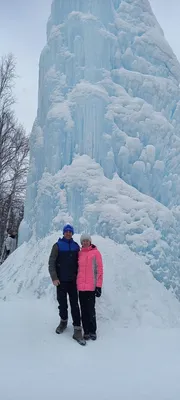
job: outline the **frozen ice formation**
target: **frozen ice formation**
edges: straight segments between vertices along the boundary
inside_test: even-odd
[[[87,229],[95,233],[110,237],[121,243],[127,243],[135,252],[139,252],[146,256],[154,272],[168,286],[178,287],[179,250],[178,245],[179,225],[180,161],[180,65],[167,42],[147,0],[53,0],[51,10],[51,14],[47,26],[47,43],[41,54],[39,70],[39,91],[37,116],[31,135],[31,151],[24,220],[20,232],[20,243],[29,239],[34,233],[39,239],[56,229],[60,229],[67,218],[74,222],[77,231]],[[125,202],[121,201],[125,195]]]

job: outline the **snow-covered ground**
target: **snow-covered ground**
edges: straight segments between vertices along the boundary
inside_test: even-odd
[[[71,324],[68,328],[67,332],[60,336],[53,333],[58,321],[55,304],[51,303],[44,299],[38,300],[31,300],[0,302],[1,327],[0,332],[0,394],[1,400],[52,400],[67,399],[90,400],[94,399],[109,400],[180,400],[180,382],[179,378],[180,362],[180,342],[179,337],[180,333],[179,329],[122,329],[119,323],[114,321],[100,321],[99,328],[99,338],[97,342],[89,342],[86,347],[81,347],[71,339],[72,331]]]
[[[106,322],[117,321],[120,328],[129,327],[148,327],[163,328],[180,327],[180,304],[170,291],[168,292],[163,285],[158,282],[154,278],[150,269],[145,263],[143,258],[132,252],[127,245],[120,245],[107,238],[106,239],[99,236],[93,236],[93,242],[99,248],[103,255],[104,267],[105,272],[104,279],[103,295],[98,304],[98,318]],[[53,302],[55,298],[55,291],[50,279],[48,271],[48,260],[51,248],[58,238],[57,232],[37,242],[32,240],[28,244],[25,243],[13,253],[1,267],[0,272],[0,299],[6,299],[7,301],[19,298],[24,300],[29,296],[35,296],[36,298],[49,299]],[[80,241],[79,235],[75,235],[75,240]]]
[[[80,400],[96,398],[103,400],[180,400],[180,383],[179,379],[180,361],[180,304],[175,297],[156,281],[142,258],[131,252],[127,246],[115,244],[113,241],[96,236],[92,237],[94,242],[102,252],[105,269],[103,296],[97,300],[98,328],[98,342],[90,342],[84,349],[73,341],[71,319],[67,330],[62,336],[55,335],[55,329],[59,320],[55,298],[55,290],[50,282],[47,270],[48,257],[51,246],[59,236],[55,233],[37,243],[31,242],[22,246],[0,267],[0,314],[1,318],[0,333],[0,400],[54,400],[62,398],[67,400],[76,399]],[[79,241],[79,235],[74,238]]]

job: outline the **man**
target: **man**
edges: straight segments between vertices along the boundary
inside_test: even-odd
[[[67,327],[68,319],[68,311],[67,294],[69,298],[74,329],[73,339],[77,340],[81,344],[85,344],[82,334],[80,312],[78,301],[78,296],[76,283],[78,267],[78,254],[80,249],[78,244],[74,241],[72,237],[74,233],[74,228],[69,224],[63,227],[63,238],[58,240],[58,242],[53,245],[50,256],[49,261],[49,272],[53,283],[57,288],[57,300],[59,304],[59,314],[61,319],[59,325],[56,330],[56,334],[62,334]]]
[[[15,251],[17,244],[16,237],[16,233],[12,231],[9,229],[7,230],[8,236],[5,243],[5,247],[6,253],[5,257],[7,258],[9,255]]]

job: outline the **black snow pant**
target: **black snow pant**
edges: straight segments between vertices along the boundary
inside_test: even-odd
[[[76,282],[72,281],[74,282],[61,282],[59,286],[57,288],[57,300],[59,304],[59,314],[61,319],[65,321],[68,320],[68,308],[67,295],[69,295],[69,299],[71,308],[71,313],[74,327],[79,327],[81,324],[80,311],[78,301],[78,296]]]
[[[79,293],[79,297],[81,309],[82,324],[83,326],[84,334],[88,334],[90,333],[95,334],[97,329],[96,319],[95,302],[95,292],[93,291],[80,291]]]

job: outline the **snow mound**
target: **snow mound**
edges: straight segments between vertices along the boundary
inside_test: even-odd
[[[35,201],[31,224],[38,237],[43,239],[44,231],[49,233],[55,231],[62,230],[63,225],[68,221],[74,225],[77,232],[86,231],[106,237],[107,236],[121,244],[127,244],[133,251],[146,257],[147,264],[151,266],[154,275],[159,281],[163,282],[168,289],[173,288],[179,297],[180,292],[179,267],[179,224],[172,211],[148,196],[141,193],[127,184],[116,174],[112,180],[105,177],[102,167],[85,154],[84,156],[77,156],[70,166],[66,166],[55,175],[44,173],[42,178],[38,185],[36,203]],[[26,226],[21,226],[21,237],[26,238]],[[150,150],[147,155],[152,155]]]
[[[94,236],[93,241],[102,252],[105,271],[103,294],[102,298],[98,302],[98,317],[101,322],[106,321],[110,321],[113,327],[113,323],[118,322],[119,327],[180,327],[180,304],[171,292],[166,290],[164,286],[157,282],[152,275],[149,268],[145,264],[142,258],[135,254],[125,245],[116,244],[112,240],[103,238],[98,236]],[[26,300],[34,296],[43,299],[51,299],[55,298],[55,290],[50,281],[48,270],[48,259],[51,247],[58,238],[58,234],[55,233],[37,242],[32,240],[28,243],[24,243],[1,267],[0,284],[0,298],[6,300],[13,300],[19,298]],[[75,240],[79,241],[79,235],[75,235]]]

